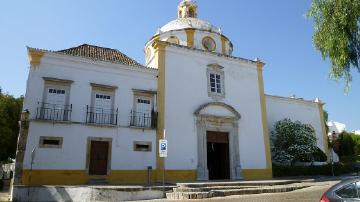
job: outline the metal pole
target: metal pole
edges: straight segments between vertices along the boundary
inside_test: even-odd
[[[31,153],[31,161],[30,168],[29,177],[28,188],[27,193],[28,197],[28,201],[30,201],[30,194],[31,178],[33,165],[35,156],[36,148],[37,147],[34,147]]]
[[[336,176],[334,174],[334,167],[333,154],[333,148],[332,146],[330,153],[331,151],[331,164],[332,172],[332,176]]]
[[[162,184],[163,188],[163,197],[166,198],[165,187],[165,157],[163,157],[163,180]],[[166,132],[164,128],[163,137],[165,141],[166,138]]]

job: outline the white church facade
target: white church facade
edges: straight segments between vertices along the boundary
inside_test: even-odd
[[[198,9],[195,1],[183,0],[178,6],[178,18],[164,26],[145,44],[145,65],[140,64],[117,50],[84,44],[77,47],[56,51],[28,48],[30,67],[24,104],[24,110],[28,111],[28,124],[20,134],[16,173],[18,184],[28,185],[61,184],[86,184],[93,180],[103,180],[110,184],[133,183],[145,183],[148,179],[148,169],[151,169],[151,181],[161,181],[164,167],[166,181],[184,181],[230,179],[272,179],[272,165],[270,147],[270,132],[275,122],[287,118],[310,124],[315,128],[318,147],[327,153],[327,138],[323,117],[323,103],[317,99],[312,101],[300,99],[265,95],[262,74],[264,63],[258,59],[252,60],[232,56],[233,44],[218,28],[198,18]],[[164,130],[168,144],[168,158],[159,158],[158,141],[164,138]]]

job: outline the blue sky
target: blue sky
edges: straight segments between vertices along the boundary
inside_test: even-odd
[[[199,17],[221,28],[234,44],[234,51],[233,55],[251,59],[258,57],[265,61],[266,65],[264,70],[265,90],[267,94],[286,96],[294,95],[308,99],[318,97],[326,103],[325,108],[329,113],[330,119],[345,123],[348,130],[360,129],[360,109],[359,105],[360,93],[360,74],[354,71],[352,86],[348,95],[344,95],[344,83],[328,79],[328,71],[329,63],[321,59],[320,55],[314,48],[312,44],[313,25],[311,20],[305,18],[305,14],[311,4],[310,0],[295,1],[283,0],[266,1],[262,0],[226,0],[220,1],[198,0],[199,10]],[[144,63],[144,44],[156,31],[160,27],[176,17],[178,0],[133,0],[129,1],[121,0],[70,0],[54,1],[48,0],[26,1],[13,0],[0,2],[0,85],[4,91],[17,96],[25,94],[28,65],[26,46],[54,50],[64,49],[85,43],[117,49],[140,62]]]

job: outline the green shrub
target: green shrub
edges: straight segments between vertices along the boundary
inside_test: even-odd
[[[340,134],[337,140],[337,141],[339,145],[338,151],[335,151],[341,156],[346,156],[355,155],[359,155],[360,153],[360,136],[355,134],[344,131],[344,132]]]
[[[283,163],[288,163],[292,164],[295,162],[311,162],[315,160],[326,161],[326,156],[316,145],[316,136],[314,128],[308,124],[304,124],[298,121],[293,122],[291,119],[283,119],[283,120],[276,122],[274,126],[274,129],[271,133],[271,144],[272,158],[274,162]]]
[[[0,190],[3,190],[4,184],[4,183],[2,179],[0,179]]]
[[[325,175],[330,176],[332,175],[332,171],[331,164],[322,165],[318,166],[293,166],[275,165],[274,163],[273,168],[273,173],[274,177],[278,177],[299,176],[304,176]],[[337,163],[335,164],[334,165],[334,174],[337,175],[348,173],[353,173],[354,171],[354,167],[352,163],[345,164],[343,163]]]

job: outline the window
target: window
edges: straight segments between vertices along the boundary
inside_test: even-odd
[[[167,40],[167,42],[175,44],[179,44],[179,39],[175,36],[170,36]]]
[[[194,10],[191,8],[189,8],[189,16],[190,18],[194,17]]]
[[[143,95],[137,95],[139,96],[135,96],[135,100],[134,109],[131,114],[131,118],[130,123],[131,126],[146,128],[151,128],[152,124],[152,108],[153,110],[152,101],[152,97],[148,97]]]
[[[69,103],[69,98],[70,86],[73,81],[53,78],[48,77],[44,77],[44,91],[42,102],[39,102],[36,114],[36,118],[41,120],[64,121],[70,121],[71,117],[72,106]]]
[[[347,185],[340,189],[336,191],[336,194],[342,198],[356,198],[358,197],[356,188],[354,183],[350,183],[352,184]]]
[[[219,74],[214,73],[210,73],[210,84],[211,92],[216,93],[221,93],[222,89],[221,91],[221,75]]]
[[[41,148],[61,148],[62,146],[63,141],[63,137],[52,137],[42,136],[40,137],[39,146]]]
[[[208,91],[208,95],[216,99],[218,98],[222,98],[225,96],[224,87],[225,82],[224,79],[224,71],[221,69],[224,68],[219,65],[211,64],[213,65],[208,65],[207,73]]]
[[[151,52],[150,48],[146,48],[145,54],[146,60],[147,62],[149,60],[151,56]]]
[[[134,144],[134,151],[150,152],[152,149],[151,145],[153,144],[150,142],[145,142],[135,141]]]
[[[90,108],[89,106],[87,106],[86,121],[88,123],[94,124],[113,125],[117,125],[117,116],[118,112],[117,109],[114,109],[114,101],[116,86],[112,86],[99,84],[91,83],[92,89],[92,96]]]

